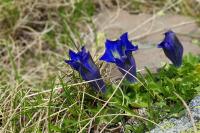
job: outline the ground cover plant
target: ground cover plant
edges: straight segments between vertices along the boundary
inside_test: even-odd
[[[137,82],[133,83],[127,83],[124,79],[127,77],[123,77],[116,81],[109,81],[110,77],[107,77],[106,70],[101,67],[106,63],[98,61],[99,55],[91,51],[92,58],[97,66],[106,85],[106,94],[98,93],[91,88],[89,82],[82,79],[78,72],[73,70],[63,61],[66,57],[68,50],[72,49],[77,52],[86,43],[85,39],[88,32],[93,32],[92,47],[96,48],[100,43],[104,43],[105,40],[98,40],[98,32],[93,21],[93,16],[106,9],[114,10],[120,8],[128,11],[133,14],[146,13],[152,13],[164,14],[172,13],[185,15],[193,17],[198,24],[199,20],[199,2],[195,0],[191,1],[156,0],[156,1],[115,0],[105,1],[76,0],[72,1],[58,0],[52,0],[47,2],[46,0],[1,0],[0,3],[0,63],[0,132],[28,132],[92,132],[96,131],[105,132],[141,132],[148,131],[154,127],[163,120],[173,117],[180,117],[185,111],[185,107],[181,101],[180,96],[187,104],[194,96],[199,94],[200,87],[200,56],[189,54],[183,57],[183,61],[181,67],[176,67],[170,64],[165,64],[155,73],[147,66],[145,70],[137,72]],[[199,45],[199,37],[193,36],[193,43]]]

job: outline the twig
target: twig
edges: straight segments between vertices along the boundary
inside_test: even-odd
[[[192,125],[193,127],[194,133],[198,133],[197,130],[197,126],[196,128],[195,122],[192,115],[190,110],[188,106],[184,100],[180,95],[175,92],[173,92],[181,101],[187,110],[188,113],[191,120]]]

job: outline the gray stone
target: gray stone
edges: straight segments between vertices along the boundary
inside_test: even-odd
[[[191,124],[190,119],[187,114],[186,112],[186,115],[178,119],[172,118],[168,120],[166,120],[160,123],[159,125],[165,129],[164,132],[161,128],[157,127],[149,132],[152,133],[178,133],[189,129],[192,128],[192,122]],[[190,110],[193,117],[196,123],[199,122],[200,118],[200,107],[199,109],[200,103],[200,96],[196,96],[189,104]],[[169,125],[171,126],[168,126]]]

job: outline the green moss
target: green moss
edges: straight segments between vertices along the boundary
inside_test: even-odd
[[[182,133],[194,133],[193,127],[190,128],[186,130],[181,132]],[[198,131],[200,131],[200,122],[195,123],[196,126]]]
[[[164,125],[161,126],[165,129],[173,128],[175,125],[175,124],[168,121],[169,120],[165,120],[163,121]]]

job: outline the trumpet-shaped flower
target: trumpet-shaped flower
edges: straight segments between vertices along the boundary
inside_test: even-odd
[[[182,62],[183,52],[183,47],[181,43],[174,32],[170,30],[165,33],[165,37],[163,41],[158,45],[158,48],[162,48],[165,54],[171,61],[174,65],[174,66],[178,67],[181,66]]]
[[[116,40],[117,41],[106,40],[105,45],[106,49],[104,54],[103,55],[100,59],[101,60],[103,60],[107,62],[114,63],[118,66],[119,70],[123,75],[126,74],[126,79],[131,82],[135,82],[136,70],[136,64],[134,59],[132,55],[132,51],[134,51],[138,50],[138,46],[134,46],[128,39],[128,33],[125,33],[121,35],[120,39]]]
[[[79,73],[82,77],[84,80],[88,81],[92,80],[89,83],[95,90],[100,91],[104,93],[106,90],[105,84],[101,77],[99,70],[95,64],[89,52],[86,51],[85,47],[82,47],[81,51],[76,53],[71,50],[69,50],[69,55],[71,59],[72,60],[65,60],[65,62],[71,66],[74,69],[79,72]]]

